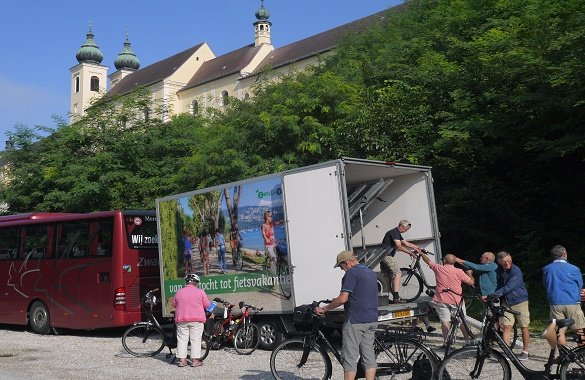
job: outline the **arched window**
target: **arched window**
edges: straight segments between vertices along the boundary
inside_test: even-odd
[[[229,102],[229,96],[227,91],[225,89],[223,92],[222,90],[221,96],[222,106],[227,106]]]
[[[244,100],[249,100],[250,96],[249,93],[245,93],[244,98]]]
[[[149,120],[149,117],[150,111],[148,106],[144,106],[143,110],[144,118],[145,121]]]
[[[81,78],[77,77],[75,79],[75,93],[78,93],[80,89],[80,79]]]
[[[197,100],[193,100],[191,106],[192,104],[192,113],[193,115],[197,115],[199,111],[199,107],[198,102]]]
[[[91,77],[90,86],[90,90],[95,92],[99,92],[99,79],[97,76],[93,76]]]

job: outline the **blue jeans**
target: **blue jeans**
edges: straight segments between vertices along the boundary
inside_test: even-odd
[[[227,269],[226,261],[225,260],[225,256],[226,250],[225,245],[222,245],[218,246],[218,260],[220,268],[222,271],[226,271]]]

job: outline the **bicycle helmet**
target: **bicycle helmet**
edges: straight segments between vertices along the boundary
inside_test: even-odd
[[[192,273],[185,275],[185,279],[186,283],[196,282],[199,283],[200,281],[200,280],[199,276],[193,273]]]

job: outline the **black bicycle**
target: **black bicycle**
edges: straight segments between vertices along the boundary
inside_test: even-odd
[[[549,342],[551,348],[549,356],[543,370],[539,371],[528,368],[523,364],[500,335],[497,325],[499,318],[503,317],[505,312],[519,314],[506,307],[501,305],[498,298],[489,297],[487,301],[487,321],[482,330],[482,339],[478,345],[465,347],[452,352],[440,363],[436,379],[469,379],[510,380],[512,374],[509,360],[525,379],[539,379],[543,380],[552,379],[585,379],[585,347],[577,347],[572,349],[568,347],[557,343],[560,329],[570,326],[575,322],[571,319],[556,320],[554,329],[556,335]],[[495,345],[499,346],[501,352],[494,349]],[[557,347],[559,352],[559,357],[555,357]]]
[[[327,352],[331,352],[340,364],[341,356],[339,352],[326,337],[322,330],[327,327],[325,318],[315,313],[315,308],[324,302],[329,304],[330,300],[314,301],[311,305],[303,305],[295,308],[293,317],[297,328],[309,329],[292,333],[293,337],[283,342],[273,350],[270,359],[270,368],[275,379],[330,379],[333,371],[332,362]],[[387,326],[381,325],[376,334],[374,345],[376,356],[378,378],[387,376],[393,379],[408,379],[417,377],[426,379],[430,379],[438,365],[438,359],[429,348],[420,343],[420,336],[401,333]],[[358,366],[357,378],[364,378],[365,374],[360,362]]]
[[[436,289],[436,285],[430,285],[427,281],[424,272],[421,267],[420,260],[421,262],[421,255],[417,255],[413,257],[411,263],[408,268],[400,268],[401,272],[401,286],[398,292],[401,299],[407,302],[411,302],[419,298],[423,290],[423,284],[427,289],[426,294],[432,297]],[[433,253],[423,249],[422,251],[428,255],[434,255]]]
[[[148,321],[138,322],[125,331],[122,338],[122,344],[125,350],[130,354],[139,357],[151,357],[160,353],[165,347],[169,347],[169,353],[165,356],[168,358],[173,357],[172,363],[175,359],[172,349],[177,348],[176,331],[176,323],[170,323],[161,325],[153,314],[154,307],[157,303],[157,298],[155,295],[159,288],[148,291],[141,301],[141,306],[146,312]],[[201,346],[201,356],[198,360],[204,360],[208,355],[210,346],[209,337],[204,333],[202,337]]]

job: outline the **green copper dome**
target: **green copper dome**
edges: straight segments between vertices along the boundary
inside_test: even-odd
[[[268,11],[264,7],[264,1],[262,0],[262,3],[260,8],[255,14],[256,18],[259,20],[266,20],[268,19],[270,15]]]
[[[126,69],[137,70],[140,66],[140,61],[132,50],[131,48],[131,44],[128,39],[128,36],[126,36],[126,40],[124,43],[124,49],[120,52],[115,60],[114,64],[117,70]]]
[[[100,64],[103,59],[103,55],[99,48],[95,43],[93,38],[94,36],[91,30],[91,25],[86,37],[86,41],[76,53],[76,58],[79,63],[85,62],[90,63]]]

